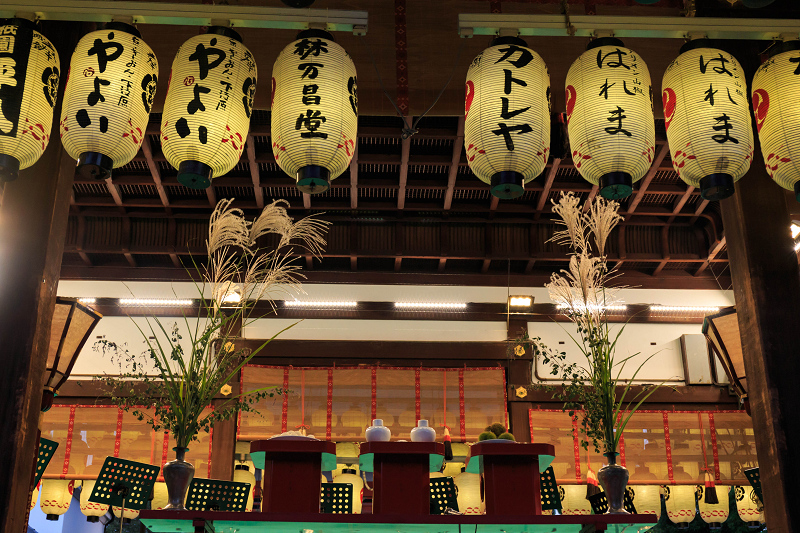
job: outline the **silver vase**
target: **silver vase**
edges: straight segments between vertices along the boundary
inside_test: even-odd
[[[176,459],[166,463],[163,467],[163,474],[165,482],[167,486],[169,503],[163,509],[182,510],[186,510],[184,504],[187,491],[194,475],[194,466],[190,463],[185,461],[184,459],[187,448],[174,448],[176,455]]]
[[[605,466],[598,471],[598,479],[605,492],[608,503],[608,509],[606,514],[630,514],[624,508],[624,496],[629,476],[628,470],[623,466],[616,464],[616,459],[617,453],[604,454],[607,458],[609,464]]]

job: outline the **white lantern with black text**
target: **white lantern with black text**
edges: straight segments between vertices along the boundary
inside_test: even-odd
[[[757,70],[753,78],[751,90],[753,108],[759,140],[766,169],[774,181],[784,188],[793,191],[796,199],[800,202],[800,107],[797,100],[800,95],[800,41],[788,41],[776,47],[776,53]]]
[[[673,166],[685,183],[700,189],[701,196],[707,200],[720,200],[731,196],[734,191],[734,183],[746,173],[752,161],[753,147],[753,136],[744,74],[737,60],[729,53],[709,46],[709,42],[703,39],[688,42],[681,49],[681,53],[667,68],[663,77],[662,88],[666,132]]]
[[[501,198],[516,198],[524,193],[524,184],[536,178],[546,165],[550,150],[550,109],[551,95],[548,69],[542,58],[521,39],[514,37],[499,37],[472,61],[467,74],[465,97],[465,118],[464,141],[468,163],[473,173],[482,181],[490,185],[492,195]]]
[[[151,48],[143,41],[137,29],[125,23],[111,22],[104,29],[89,33],[80,40],[73,54],[62,107],[60,130],[62,144],[69,155],[77,161],[78,173],[85,178],[105,179],[111,176],[112,169],[126,165],[135,157],[143,141],[156,89],[158,73],[158,62]]]
[[[592,40],[585,51],[570,67],[566,80],[566,106],[569,138],[573,163],[580,174],[593,185],[598,185],[601,196],[611,199],[626,198],[632,191],[632,185],[647,173],[652,163],[655,150],[655,129],[652,102],[652,87],[648,68],[641,56],[633,50],[624,47],[622,41],[609,37]]]
[[[42,155],[50,140],[54,107],[59,83],[60,65],[58,53],[49,40],[36,30],[33,22],[25,19],[10,19],[6,25],[0,25],[0,181],[8,181],[16,179],[19,170],[32,166]]]
[[[277,163],[283,171],[296,179],[297,188],[307,194],[317,194],[328,190],[331,181],[347,169],[354,155],[357,141],[357,76],[353,61],[344,49],[333,40],[333,36],[325,31],[312,29],[300,32],[296,40],[281,51],[273,67],[271,129],[273,154]]]
[[[246,141],[257,80],[257,70],[254,57],[244,45],[238,33],[227,27],[211,26],[206,34],[195,36],[185,42],[179,49],[173,62],[162,118],[160,137],[164,155],[169,163],[178,170],[178,181],[185,186],[196,189],[206,189],[211,183],[211,179],[228,173],[239,161]]]

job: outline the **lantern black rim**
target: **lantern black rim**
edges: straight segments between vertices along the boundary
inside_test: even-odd
[[[800,181],[799,181],[794,184],[794,190],[796,201],[800,202]]]
[[[0,154],[0,182],[12,181],[18,178],[20,163],[18,159],[12,156],[5,154]]]
[[[330,186],[330,172],[326,168],[315,165],[308,165],[298,169],[296,175],[297,181],[296,185],[297,189],[304,193],[313,195],[322,193],[328,190]]]
[[[87,179],[104,180],[112,176],[113,160],[109,157],[98,152],[84,152],[79,157],[77,161],[77,172],[82,178]]]
[[[786,41],[779,43],[775,46],[769,51],[769,58],[782,53],[790,51],[800,50],[800,40],[792,40],[790,41]]]
[[[95,516],[88,516],[86,520],[87,522],[94,523],[99,522],[99,518],[101,517]]]
[[[489,46],[508,45],[510,44],[528,47],[527,42],[521,38],[513,36],[498,36],[491,41]]]
[[[235,470],[244,470],[249,471],[249,467],[247,465],[243,464],[239,464],[235,466]]]
[[[623,41],[617,38],[613,37],[600,37],[590,41],[587,45],[586,49],[589,50],[603,46],[624,46]]]
[[[599,181],[599,192],[602,197],[611,200],[618,200],[628,197],[632,192],[633,179],[631,174],[624,172],[612,172],[602,175]]]
[[[342,474],[353,474],[353,475],[357,474],[357,471],[354,469],[349,468],[345,468],[343,469],[342,470]]]
[[[490,191],[493,196],[502,199],[512,199],[520,197],[524,192],[524,176],[520,173],[512,171],[501,171],[492,176],[490,182],[491,187]]]
[[[297,34],[297,39],[301,39],[318,38],[330,40],[335,42],[334,36],[330,33],[324,30],[315,28],[312,28],[301,31]]]
[[[105,24],[104,28],[110,30],[122,31],[128,33],[137,37],[141,39],[141,34],[137,28],[130,24],[118,21],[112,21]]]
[[[699,182],[700,187],[701,197],[706,200],[715,201],[726,199],[734,194],[734,179],[732,175],[725,173],[714,173],[701,178]]]
[[[14,18],[6,19],[5,24],[8,25],[12,25],[22,27],[31,30],[36,30],[36,24],[32,21],[26,18],[22,18],[16,17],[18,18]]]
[[[243,44],[242,36],[241,38],[240,34],[231,28],[223,26],[209,26],[206,33],[220,35],[231,38]]]
[[[54,514],[47,514],[46,516],[46,520],[51,521],[58,521],[60,515]]]
[[[213,175],[213,169],[208,165],[198,161],[192,160],[188,160],[180,163],[177,178],[180,183],[188,188],[197,189],[205,189],[210,186]]]

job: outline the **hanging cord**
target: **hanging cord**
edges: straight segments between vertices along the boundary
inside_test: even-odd
[[[561,0],[561,4],[565,18],[565,26],[570,37],[575,36],[576,30],[570,19],[569,5],[567,0]]]
[[[403,120],[404,126],[402,130],[401,138],[405,140],[418,133],[417,127],[420,121],[436,104],[452,80],[458,66],[465,39],[461,39],[451,73],[446,83],[430,106],[410,125],[406,115],[404,115],[388,93],[384,85],[372,52],[372,49],[362,43],[363,46],[367,48],[371,61],[378,78],[379,84],[383,93],[387,98],[395,109],[399,117]]]

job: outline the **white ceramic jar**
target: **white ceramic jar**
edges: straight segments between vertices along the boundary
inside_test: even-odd
[[[435,442],[436,434],[434,428],[428,426],[428,420],[419,420],[417,426],[411,430],[411,438],[412,442]]]
[[[390,441],[391,436],[391,432],[389,428],[383,425],[383,419],[374,419],[371,426],[366,429],[365,436],[367,442],[384,441]]]

